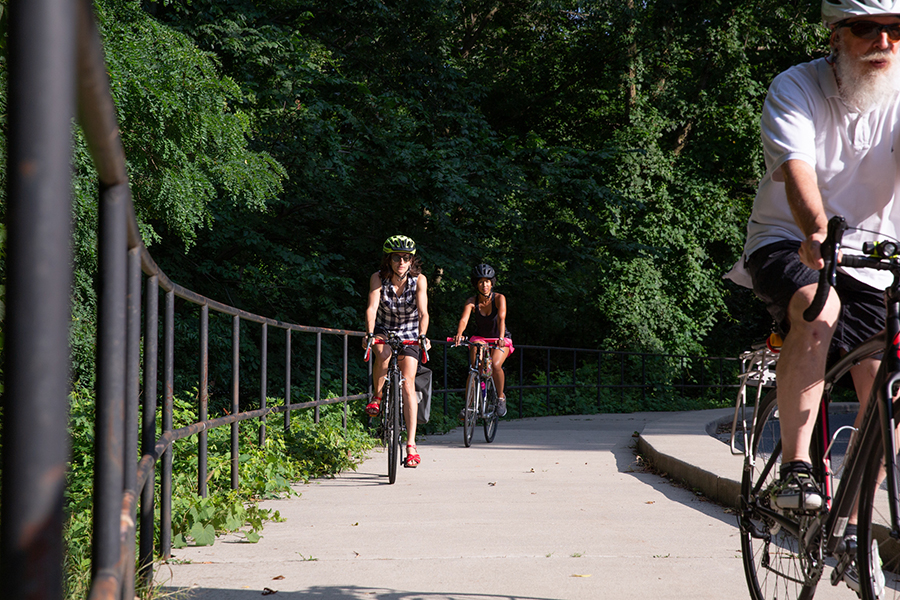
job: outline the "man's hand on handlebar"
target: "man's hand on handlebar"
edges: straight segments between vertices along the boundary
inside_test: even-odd
[[[824,266],[821,247],[827,236],[827,231],[817,231],[806,238],[802,243],[798,252],[802,263],[816,271],[821,270]]]

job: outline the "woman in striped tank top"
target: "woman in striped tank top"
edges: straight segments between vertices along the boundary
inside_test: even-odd
[[[427,279],[421,272],[422,261],[416,254],[415,242],[409,237],[397,235],[385,240],[380,270],[371,276],[367,307],[365,315],[367,336],[364,340],[364,348],[370,337],[386,340],[388,332],[394,332],[403,340],[417,340],[429,347],[429,342],[425,337],[429,322],[427,299]],[[407,458],[404,466],[414,468],[421,462],[415,443],[418,405],[414,385],[420,354],[420,346],[405,346],[398,358],[398,363],[404,379],[402,392],[404,401],[404,416],[408,433]],[[383,343],[372,347],[374,355],[373,374],[375,395],[366,407],[366,412],[375,417],[380,411],[381,396],[392,349]]]

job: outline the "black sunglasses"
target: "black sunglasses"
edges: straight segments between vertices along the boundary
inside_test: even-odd
[[[900,41],[900,23],[881,24],[873,21],[863,20],[851,22],[841,22],[836,25],[840,28],[849,28],[852,34],[856,37],[867,40],[874,40],[879,38],[882,32],[887,33],[888,38],[893,42]]]

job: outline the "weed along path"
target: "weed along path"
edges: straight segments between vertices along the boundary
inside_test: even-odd
[[[710,599],[747,598],[735,515],[727,510],[642,467],[634,454],[634,436],[648,424],[670,418],[672,413],[637,413],[633,414],[552,417],[501,422],[494,442],[487,445],[479,427],[471,448],[463,447],[461,428],[444,435],[427,436],[418,443],[423,463],[416,469],[400,469],[395,485],[387,485],[387,456],[378,449],[354,472],[296,487],[302,497],[263,503],[268,508],[277,508],[286,521],[267,524],[257,545],[221,538],[213,546],[176,549],[174,562],[157,567],[156,580],[169,591],[190,589],[187,597],[202,600],[248,600],[274,594],[281,600],[483,600]],[[821,583],[816,598],[850,598],[851,591]]]

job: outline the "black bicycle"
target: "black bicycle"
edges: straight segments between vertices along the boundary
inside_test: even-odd
[[[390,346],[391,352],[385,383],[382,395],[381,413],[382,417],[381,434],[382,444],[387,448],[388,462],[388,475],[390,484],[395,483],[398,466],[402,459],[401,433],[405,428],[403,413],[403,404],[402,383],[404,379],[398,364],[398,357],[404,346],[413,345],[419,345],[422,350],[422,364],[427,363],[427,349],[417,340],[401,340],[395,333],[391,332],[386,339],[370,338],[366,347],[364,360],[368,362],[373,344],[386,344]]]
[[[745,440],[739,523],[745,574],[753,600],[811,599],[827,565],[832,566],[831,585],[858,578],[858,594],[866,600],[900,598],[896,573],[900,567],[900,492],[900,464],[895,413],[900,405],[900,260],[897,241],[865,243],[865,256],[840,256],[842,235],[848,228],[842,216],[829,221],[828,236],[821,249],[825,262],[815,300],[803,317],[810,321],[820,312],[834,283],[836,266],[885,270],[893,273],[893,280],[884,293],[887,310],[886,330],[856,347],[827,371],[824,380],[825,385],[810,450],[814,475],[827,501],[819,511],[787,511],[778,508],[774,502],[781,455],[781,444],[777,408],[777,387],[758,400]],[[879,356],[883,357],[859,431],[847,426],[831,433],[828,421],[828,407],[838,384],[856,363]],[[853,430],[842,466],[832,465],[831,456],[837,438],[848,429]],[[856,550],[844,546],[843,534],[858,501],[858,542]]]
[[[470,365],[467,380],[463,421],[464,425],[464,443],[467,448],[471,445],[478,419],[482,419],[486,443],[491,443],[495,436],[499,419],[498,411],[499,401],[492,375],[491,351],[499,347],[497,338],[479,338],[474,342],[467,338],[463,338],[459,345],[475,347],[475,359]],[[446,341],[453,342],[455,338],[449,337]]]

